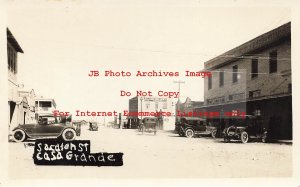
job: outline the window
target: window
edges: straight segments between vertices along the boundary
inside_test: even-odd
[[[52,105],[51,101],[47,102],[49,101],[44,101],[46,102],[39,102],[39,106],[42,107],[51,107]]]
[[[7,54],[8,64],[8,68],[11,72],[16,73],[17,73],[17,55],[15,51],[9,46],[8,45]]]
[[[222,87],[224,84],[224,71],[220,71],[222,72],[219,72],[219,87]]]
[[[212,77],[210,77],[212,76],[208,77],[208,89],[209,91],[212,87]]]
[[[253,60],[252,58],[251,71],[251,77],[252,79],[258,76],[257,72],[258,74],[258,60],[259,59],[255,58]]]
[[[273,73],[277,72],[277,51],[272,51],[271,53],[270,51],[269,58],[269,73]]]
[[[233,77],[232,82],[234,83],[238,81],[238,67],[236,64],[234,67],[233,65],[232,72]]]

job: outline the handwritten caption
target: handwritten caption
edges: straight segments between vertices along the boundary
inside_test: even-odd
[[[76,140],[68,142],[56,140],[57,139],[37,139],[35,144],[33,157],[34,161],[34,164],[39,165],[58,165],[93,166],[123,166],[123,153],[110,153],[104,152],[94,153],[90,153],[90,140]]]

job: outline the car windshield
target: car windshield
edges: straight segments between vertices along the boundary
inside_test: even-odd
[[[40,116],[39,119],[39,123],[42,124],[50,124],[59,123],[61,121],[59,117],[49,116]]]

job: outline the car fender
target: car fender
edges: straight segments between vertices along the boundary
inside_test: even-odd
[[[19,126],[17,127],[15,127],[12,131],[12,133],[17,130],[23,130],[26,136],[31,138],[30,134],[29,136],[27,132],[24,128],[23,128]]]

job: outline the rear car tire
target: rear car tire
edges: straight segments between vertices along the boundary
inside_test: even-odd
[[[15,142],[22,142],[26,140],[26,134],[22,129],[18,129],[14,131],[13,134],[13,138]]]
[[[241,134],[241,139],[242,143],[247,143],[249,139],[249,136],[247,132],[245,131],[244,130]]]
[[[76,134],[75,130],[71,129],[65,129],[62,134],[62,139],[65,141],[71,141],[75,139],[76,138]]]
[[[187,138],[191,138],[194,137],[194,131],[191,129],[187,129],[185,132],[185,134]]]
[[[211,133],[212,138],[216,138],[217,131],[215,130],[214,129]]]

